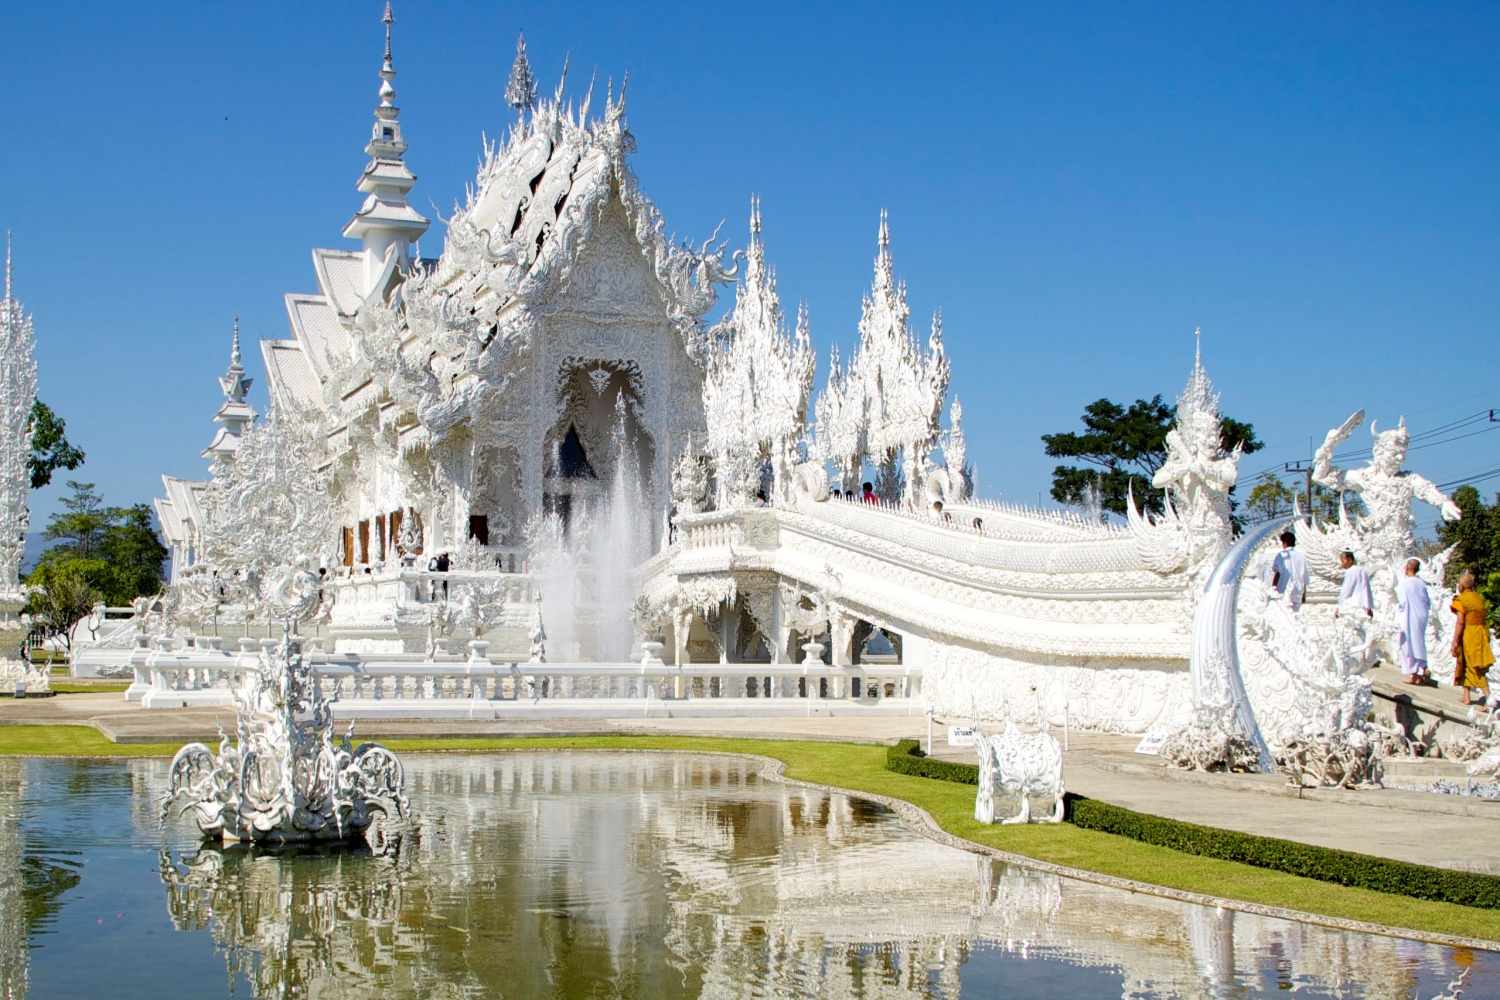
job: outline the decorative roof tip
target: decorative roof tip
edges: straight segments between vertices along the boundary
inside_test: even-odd
[[[242,363],[241,354],[241,347],[238,316],[237,313],[234,318],[231,357],[231,367],[240,367]]]
[[[395,91],[391,81],[396,75],[392,63],[392,45],[391,41],[392,27],[395,20],[390,2],[387,0],[382,20],[385,25],[386,38],[383,64],[380,74],[382,82],[378,92],[381,99],[380,109],[390,109],[392,118],[397,110],[394,105]]]
[[[570,60],[570,53],[566,53],[564,63],[559,81],[554,93],[554,102],[560,104],[564,93],[568,72]]]
[[[888,213],[886,209],[882,208],[880,212],[880,218],[878,240],[879,245],[882,250],[886,250],[889,245],[889,236]]]
[[[10,301],[13,296],[13,274],[12,245],[13,235],[9,227],[6,232],[6,256],[5,279],[5,300]]]
[[[519,32],[518,37],[516,55],[504,95],[504,99],[508,105],[520,112],[534,108],[537,100],[537,90],[526,53],[524,32]]]
[[[580,105],[578,119],[580,123],[586,125],[592,101],[597,75],[597,66],[591,75],[588,89]]]
[[[1195,368],[1202,368],[1201,355],[1201,326],[1195,328]]]
[[[761,233],[761,221],[760,200],[758,196],[752,194],[751,199],[750,230],[753,241],[758,241],[759,234]]]

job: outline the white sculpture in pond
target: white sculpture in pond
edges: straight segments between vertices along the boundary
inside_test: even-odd
[[[987,736],[976,723],[974,729],[976,750],[979,760],[979,780],[974,816],[982,823],[1007,825],[1034,822],[1059,823],[1065,815],[1062,750],[1057,740],[1046,730],[1029,735],[1020,731],[1013,719],[1007,718],[1004,731],[997,736]]]
[[[332,738],[332,704],[318,690],[300,638],[287,634],[279,643],[263,640],[258,669],[246,670],[233,690],[237,721],[235,739],[224,738],[217,754],[201,743],[186,744],[174,757],[170,771],[171,786],[162,801],[161,817],[190,812],[205,836],[232,841],[298,842],[305,841],[346,841],[359,837],[380,848],[389,832],[407,820],[408,804],[402,790],[404,773],[397,757],[379,744],[350,745],[347,733],[336,745]]]

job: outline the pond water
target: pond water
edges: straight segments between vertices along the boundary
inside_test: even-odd
[[[1500,957],[1194,906],[1035,872],[937,844],[907,830],[891,811],[860,799],[793,787],[763,776],[754,761],[705,755],[528,752],[486,755],[411,755],[406,762],[415,826],[391,856],[347,851],[273,853],[203,847],[189,821],[156,826],[168,761],[0,760],[0,997],[560,997],[1262,997],[1295,990],[1305,996],[1433,998],[1466,969],[1465,997],[1500,996]]]

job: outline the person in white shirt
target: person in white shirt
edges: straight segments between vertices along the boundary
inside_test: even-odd
[[[1285,598],[1293,611],[1299,610],[1305,597],[1309,579],[1309,568],[1305,557],[1295,549],[1296,540],[1294,534],[1290,531],[1280,534],[1282,549],[1278,552],[1272,565],[1272,583],[1278,594]]]
[[[1373,599],[1371,586],[1368,574],[1362,566],[1358,565],[1352,552],[1345,550],[1339,557],[1344,573],[1336,618],[1340,611],[1347,609],[1354,613],[1362,609],[1367,617],[1373,617]]]
[[[1397,586],[1397,611],[1398,649],[1404,684],[1421,685],[1429,676],[1426,633],[1430,611],[1430,601],[1426,583],[1417,576],[1421,563],[1413,557],[1406,564],[1404,577]]]

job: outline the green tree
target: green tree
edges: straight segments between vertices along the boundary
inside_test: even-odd
[[[1091,489],[1103,509],[1124,517],[1132,491],[1141,510],[1160,514],[1163,509],[1162,493],[1151,485],[1151,478],[1166,460],[1166,436],[1175,418],[1175,407],[1166,404],[1159,393],[1150,400],[1138,399],[1127,408],[1103,398],[1085,406],[1082,420],[1087,430],[1083,433],[1067,432],[1042,436],[1048,457],[1078,459],[1093,468],[1059,464],[1054,470],[1051,496],[1060,503],[1084,504]],[[1228,451],[1239,445],[1246,455],[1263,448],[1250,424],[1223,417],[1220,432],[1221,445]]]
[[[32,490],[41,489],[50,483],[53,472],[59,469],[74,470],[84,462],[85,453],[68,442],[65,434],[66,428],[64,419],[58,416],[40,399],[35,399],[32,410],[32,445],[29,463]]]
[[[102,541],[105,529],[110,525],[112,512],[103,507],[103,497],[94,490],[94,484],[69,480],[67,486],[73,491],[71,496],[63,498],[64,512],[52,515],[42,535],[46,541],[59,541],[63,544],[48,549],[43,556],[43,560],[68,556],[85,559],[92,557]]]
[[[66,590],[76,576],[95,592],[96,598],[112,606],[124,606],[137,597],[154,593],[161,588],[163,564],[167,555],[152,526],[150,508],[143,504],[126,507],[106,507],[91,483],[68,482],[74,493],[63,500],[64,510],[52,516],[42,534],[46,540],[60,543],[45,550],[28,582],[45,590],[55,582]]]
[[[32,588],[23,611],[52,634],[62,637],[64,644],[70,646],[71,631],[104,597],[89,579],[91,572],[97,574],[105,564],[91,560],[74,560],[40,564],[27,581]]]
[[[1466,484],[1454,492],[1453,499],[1461,512],[1460,520],[1451,522],[1443,521],[1437,525],[1437,545],[1454,549],[1448,563],[1445,579],[1449,586],[1455,585],[1458,576],[1466,570],[1474,572],[1478,585],[1478,590],[1488,606],[1488,624],[1493,634],[1500,631],[1500,494],[1496,494],[1494,504],[1485,504],[1477,488]]]
[[[1257,476],[1245,506],[1248,519],[1257,523],[1292,514],[1296,509],[1307,507],[1304,492],[1289,485],[1274,472],[1266,471]],[[1313,509],[1318,518],[1331,522],[1340,520],[1341,495],[1314,482],[1312,500]],[[1343,509],[1352,515],[1363,514],[1367,509],[1357,494],[1342,494]]]
[[[1454,546],[1454,551],[1449,561],[1447,571],[1448,582],[1450,586],[1464,570],[1472,570],[1479,581],[1486,582],[1493,574],[1500,574],[1500,494],[1496,495],[1495,504],[1485,504],[1477,488],[1466,484],[1454,492],[1453,499],[1461,512],[1461,520],[1440,522],[1437,527],[1438,540],[1443,547]]]

